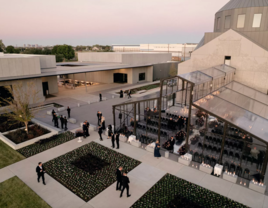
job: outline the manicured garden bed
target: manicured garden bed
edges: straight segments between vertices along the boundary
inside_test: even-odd
[[[11,121],[4,115],[6,114],[1,114],[0,117],[0,132],[5,132],[17,129],[25,126],[24,123],[16,122],[18,121]],[[31,122],[29,122],[29,125],[34,124]]]
[[[24,156],[26,157],[30,157],[34,155],[49,149],[64,143],[69,141],[75,138],[74,134],[70,132],[66,132],[58,135],[53,135],[52,137],[42,140],[41,140],[40,144],[39,142],[28,146],[17,150],[20,153]]]
[[[79,197],[83,199],[84,201],[88,201],[94,197],[105,189],[111,185],[116,181],[116,177],[115,172],[117,167],[122,166],[124,170],[128,172],[130,171],[140,164],[140,162],[129,157],[121,154],[103,146],[94,142],[92,142],[66,154],[45,163],[44,165],[48,174],[67,188]],[[95,171],[88,171],[90,165]]]
[[[26,158],[20,154],[16,151],[14,150],[6,144],[0,140],[0,169],[7,166],[22,160]]]
[[[51,207],[24,183],[17,177],[15,176],[1,183],[0,184],[0,207],[3,208],[49,208]]]
[[[160,85],[158,82],[157,84],[153,84],[140,87],[131,89],[131,94],[134,94],[138,92],[139,91],[145,90],[149,90],[154,89],[160,87]],[[125,90],[124,93],[127,93],[128,91],[129,90]],[[118,94],[121,92],[116,92]]]
[[[162,178],[148,191],[137,201],[132,205],[132,208],[148,207],[155,208],[160,208],[164,207],[173,208],[196,208],[211,207],[216,208],[220,207],[237,208],[247,207],[226,197],[222,196],[218,194],[179,178],[170,174],[167,174]]]
[[[20,144],[21,143],[35,138],[46,134],[50,133],[50,131],[40,126],[35,124],[36,125],[28,126],[28,135],[24,128],[16,130],[16,131],[9,132],[8,134],[5,134],[6,139],[7,138],[16,144]]]

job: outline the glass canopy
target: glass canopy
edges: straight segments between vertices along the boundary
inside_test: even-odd
[[[200,71],[206,74],[214,79],[218,78],[226,76],[224,75],[226,74],[222,71],[218,69],[214,68],[210,68],[206,69]]]
[[[199,71],[196,71],[188,73],[184,74],[178,76],[181,77],[193,83],[198,84],[206,83],[207,82],[212,81],[212,77],[207,75],[206,74]]]
[[[241,128],[268,143],[268,120],[266,119],[268,115],[267,105],[265,105],[255,100],[240,94],[227,88],[224,87],[219,90],[209,95],[204,98],[193,103],[199,106],[208,112],[217,116],[224,119],[230,123]],[[235,81],[231,86],[235,86],[236,85]],[[257,94],[258,91],[255,90]]]
[[[246,96],[256,100],[265,104],[268,104],[268,96],[265,94],[247,86],[237,82],[231,82],[230,84],[226,85],[226,88],[228,88],[232,90],[242,94]]]
[[[236,69],[230,66],[226,65],[222,64],[224,65],[220,65],[213,68],[215,68],[220,70],[226,73],[236,72],[235,71]]]

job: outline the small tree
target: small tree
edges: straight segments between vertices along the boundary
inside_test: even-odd
[[[25,124],[27,135],[28,133],[28,124],[34,117],[37,112],[38,111],[32,111],[30,108],[30,104],[33,103],[37,103],[39,100],[39,92],[36,88],[35,83],[31,82],[27,82],[26,86],[24,86],[22,82],[17,83],[19,84],[12,85],[12,89],[11,87],[6,87],[6,88],[12,96],[8,98],[1,98],[0,103],[2,107],[2,104],[6,105],[6,110],[5,108],[7,118],[8,118],[7,123],[9,122],[8,121],[12,121],[21,122]]]

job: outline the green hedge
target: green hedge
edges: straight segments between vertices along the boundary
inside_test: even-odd
[[[75,194],[84,200],[88,201],[111,185],[116,181],[116,177],[115,173],[117,168],[122,165],[124,171],[128,172],[130,171],[140,164],[140,162],[129,157],[114,151],[101,145],[94,142],[92,142],[66,154],[45,163],[44,166],[48,174]],[[90,166],[95,167],[98,159],[103,162],[105,162],[105,165],[99,165],[99,167],[95,169],[94,173],[85,171],[89,165]],[[95,156],[93,160],[87,160],[88,164],[85,165],[84,161],[80,162],[82,168],[78,168],[79,165],[73,165],[79,160],[83,160],[83,158],[87,158],[91,155]]]
[[[216,193],[184,180],[170,174],[167,174],[163,177],[148,191],[137,201],[132,206],[132,208],[142,208],[140,207],[159,208],[165,207],[174,208],[197,208],[201,207],[218,208],[223,208],[221,207],[230,208],[242,208],[247,207],[228,198]]]
[[[69,141],[75,138],[75,135],[72,133],[68,131],[58,135],[53,135],[52,137],[48,138],[47,137],[48,141],[42,144],[35,143],[26,147],[17,150],[17,151],[26,157],[30,157],[34,155],[49,149],[64,143]]]

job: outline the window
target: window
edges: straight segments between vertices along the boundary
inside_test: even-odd
[[[218,17],[217,20],[217,30],[221,29],[220,28],[220,17]]]
[[[238,15],[237,26],[237,28],[244,28],[245,20],[245,15],[244,14],[242,15]]]
[[[145,73],[139,73],[139,81],[141,81],[145,80]]]
[[[253,23],[252,27],[255,28],[261,27],[260,26],[261,22],[262,14],[254,14]]]
[[[229,29],[231,25],[231,16],[229,15],[225,17],[225,29]]]

